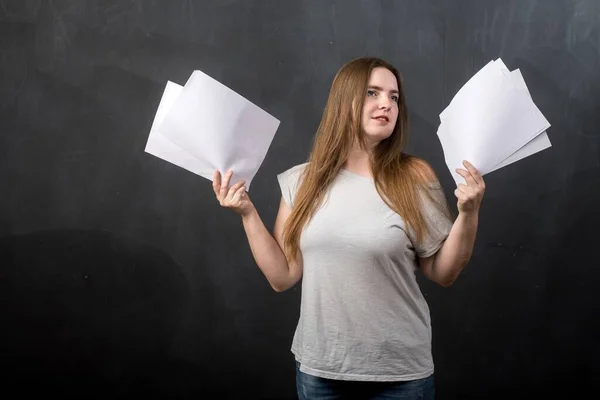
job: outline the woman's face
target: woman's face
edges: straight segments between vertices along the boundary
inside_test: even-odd
[[[398,84],[394,74],[386,68],[379,67],[372,70],[370,77],[367,91],[362,114],[362,127],[368,143],[373,146],[390,136],[394,129],[398,115],[398,103],[399,99]]]

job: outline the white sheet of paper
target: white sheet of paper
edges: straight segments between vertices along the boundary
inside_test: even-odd
[[[495,61],[491,61],[483,67],[472,76],[457,92],[451,100],[449,104],[439,115],[441,121],[443,122],[451,112],[459,104],[459,108],[464,107],[464,103],[468,103],[469,99],[476,96],[478,97],[485,96],[488,90],[491,85],[503,85],[507,80],[507,76],[501,72],[503,64],[497,63]]]
[[[440,115],[441,122],[438,133],[443,148],[446,162],[451,173],[458,183],[464,179],[454,172],[455,168],[462,167],[462,160],[466,159],[472,162],[481,173],[485,174],[549,147],[550,143],[545,131],[550,125],[532,101],[520,71],[509,72],[500,59],[489,63],[474,75],[457,93],[448,106]]]
[[[152,124],[145,150],[146,152],[166,161],[201,176],[212,173],[209,166],[194,157],[177,145],[173,143],[162,134],[159,127],[170,109],[182,91],[183,87],[173,82],[168,81],[164,91]]]
[[[520,160],[550,147],[552,146],[546,131],[544,131],[507,158],[496,166],[490,172]],[[510,73],[510,77],[521,89],[525,91],[531,99],[531,96],[523,77],[519,69],[509,72],[500,59],[506,73]]]
[[[452,176],[456,183],[464,183],[464,178],[455,172],[456,168],[465,168],[462,164],[462,160],[466,159],[461,151],[457,147],[458,142],[451,139],[447,131],[445,124],[441,123],[438,127],[437,134],[442,146],[445,161]]]
[[[464,183],[464,178],[455,172],[455,168],[464,168],[461,161],[467,158],[461,156],[461,152],[454,148],[454,142],[448,138],[444,125],[440,124],[437,134],[442,144],[446,164],[448,167],[450,172],[456,183]],[[546,133],[537,136],[531,141],[503,161],[490,171],[488,173],[515,162],[541,151],[552,146]]]
[[[494,167],[489,170],[488,173],[527,157],[552,146],[545,131],[539,135]],[[500,58],[494,61],[497,65],[502,73],[516,84],[531,98],[529,91],[519,69],[513,71],[509,71]],[[452,102],[440,115],[441,119],[452,113]],[[484,70],[492,67],[491,62],[474,76],[481,77]],[[458,164],[453,164],[455,167],[448,166],[451,171],[456,167],[462,167],[460,157],[454,157],[458,159]],[[446,131],[443,129],[439,129],[437,135],[445,135]],[[451,146],[452,141],[445,141],[445,147]],[[460,92],[464,93],[464,86]],[[444,140],[443,136],[440,140]]]
[[[210,174],[201,172],[202,177],[212,180],[213,171],[217,169],[224,173],[231,168],[234,172],[231,181],[231,185],[240,180],[245,180],[248,192],[252,180],[263,162],[280,122],[275,118],[234,91],[197,69],[192,74],[167,114],[159,129],[164,136],[204,164],[211,170]]]

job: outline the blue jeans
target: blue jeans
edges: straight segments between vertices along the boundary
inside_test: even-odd
[[[300,371],[300,363],[296,362],[296,377],[297,393],[300,400],[322,400],[363,399],[378,400],[389,399],[412,400],[420,399],[427,400],[433,400],[435,395],[434,390],[434,379],[433,375],[426,378],[409,381],[389,382],[365,382],[334,380],[317,377],[304,373]]]

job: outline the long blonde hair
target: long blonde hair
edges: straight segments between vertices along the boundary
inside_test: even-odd
[[[341,67],[334,78],[329,95],[313,144],[307,164],[302,174],[295,197],[293,209],[285,224],[283,232],[285,254],[288,260],[296,260],[299,253],[299,241],[302,230],[320,206],[328,189],[344,164],[355,142],[365,149],[367,145],[363,134],[361,117],[369,80],[372,70],[378,67],[386,68],[394,74],[397,80],[399,92],[398,109],[398,118],[392,134],[374,148],[371,159],[373,176],[377,191],[388,206],[400,215],[409,228],[415,232],[417,241],[421,241],[427,231],[426,222],[421,210],[418,192],[418,187],[438,179],[424,161],[403,153],[408,129],[408,114],[400,74],[392,65],[379,58],[366,57],[354,60]],[[425,191],[448,219],[452,218],[445,201],[440,203]]]

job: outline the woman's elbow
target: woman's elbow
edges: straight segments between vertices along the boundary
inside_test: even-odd
[[[270,284],[273,290],[278,293],[284,292],[291,288],[294,285],[287,282],[270,282]]]
[[[282,285],[271,284],[272,289],[276,292],[279,293],[286,291],[286,290],[290,288],[287,287]]]
[[[453,278],[451,279],[447,278],[445,279],[441,279],[436,282],[441,286],[445,288],[450,288],[448,287],[452,286],[456,279],[457,278]]]

